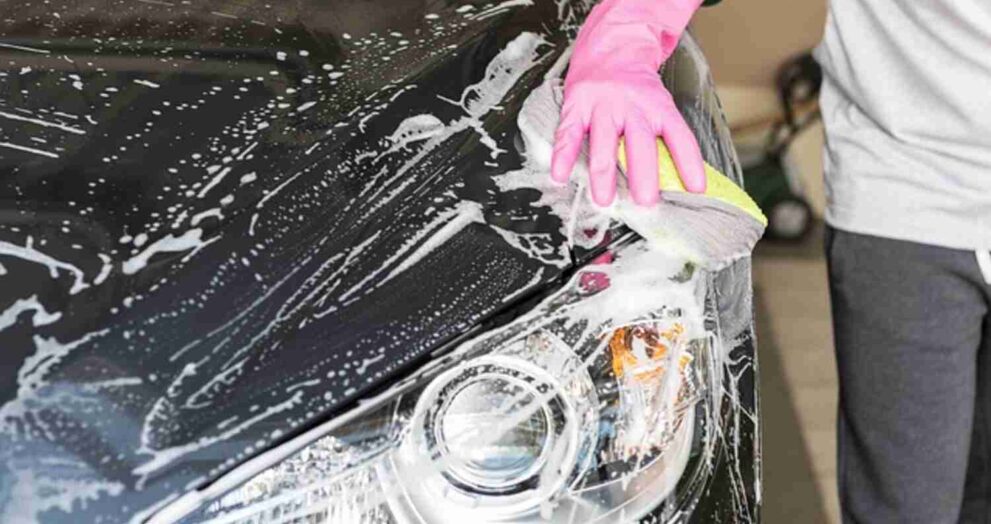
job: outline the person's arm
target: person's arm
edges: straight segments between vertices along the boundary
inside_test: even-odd
[[[705,192],[705,180],[703,163],[697,142],[659,77],[659,67],[672,53],[695,11],[701,6],[703,0],[605,0],[592,10],[577,38],[566,78],[561,120],[556,136],[551,177],[562,184],[569,178],[586,133],[590,144],[590,183],[593,199],[598,205],[609,205],[615,196],[616,176],[616,159],[619,137],[624,136],[628,158],[630,190],[635,201],[642,205],[653,205],[659,199],[656,137],[663,137],[687,190],[694,192]]]

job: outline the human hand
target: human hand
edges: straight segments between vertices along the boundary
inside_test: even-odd
[[[628,183],[634,201],[641,205],[654,205],[659,199],[656,137],[663,137],[687,191],[704,193],[706,183],[702,158],[696,139],[675,105],[674,100],[661,81],[658,71],[661,63],[672,53],[689,18],[699,4],[700,0],[607,0],[594,9],[578,36],[566,79],[561,119],[556,133],[551,175],[559,184],[567,181],[580,152],[585,135],[589,136],[590,187],[593,199],[599,206],[609,205],[616,195],[616,155],[620,137],[624,137],[628,158]]]

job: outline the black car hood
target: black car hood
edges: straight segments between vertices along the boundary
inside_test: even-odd
[[[207,482],[243,460],[334,414],[419,364],[434,352],[562,275],[591,252],[569,250],[560,218],[538,203],[539,191],[500,191],[497,177],[525,169],[516,134],[516,110],[564,48],[586,9],[582,2],[520,1],[485,3],[397,0],[275,3],[132,1],[115,4],[81,1],[64,7],[18,5],[3,16],[0,134],[0,519],[118,521],[141,517],[179,493]]]

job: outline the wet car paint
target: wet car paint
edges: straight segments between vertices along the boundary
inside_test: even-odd
[[[238,463],[344,411],[458,341],[526,308],[532,296],[546,293],[606,245],[569,246],[560,216],[540,205],[537,191],[501,191],[495,179],[522,167],[514,121],[519,105],[566,46],[589,6],[579,2],[340,2],[273,5],[258,3],[136,1],[23,5],[3,16],[0,120],[0,363],[0,516],[32,520],[117,522],[146,517],[167,501],[218,477]],[[753,520],[758,506],[752,336],[742,327],[728,383],[740,393],[726,407],[727,420],[738,424],[695,519]],[[729,303],[749,303],[749,266],[744,262],[723,273]],[[700,140],[709,161],[732,168],[733,158],[717,140]],[[703,113],[693,123],[707,137],[711,123]],[[626,235],[618,225],[611,239]]]

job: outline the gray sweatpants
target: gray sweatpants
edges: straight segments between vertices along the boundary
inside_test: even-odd
[[[988,317],[991,290],[973,253],[828,229],[826,243],[840,389],[838,425],[838,482],[844,523],[991,523],[991,354],[991,329]]]

